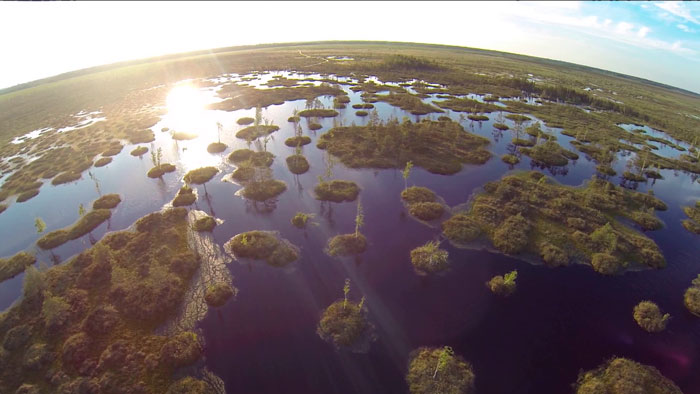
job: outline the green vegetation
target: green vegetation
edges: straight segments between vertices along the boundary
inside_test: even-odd
[[[505,116],[508,119],[515,121],[516,123],[520,123],[531,120],[531,118],[527,116],[519,114],[509,114]]]
[[[259,152],[255,152],[249,149],[240,149],[232,152],[228,157],[228,159],[231,163],[242,166],[263,167],[271,167],[275,157],[272,153],[264,151]]]
[[[224,85],[217,94],[224,99],[223,101],[210,105],[210,109],[229,111],[282,104],[288,101],[301,100],[301,99],[312,100],[318,97],[330,95],[333,96],[346,95],[342,89],[323,83],[319,86],[306,86],[286,87],[271,89],[257,89],[253,87],[243,86],[233,83]],[[291,64],[287,63],[284,67],[291,67]]]
[[[0,283],[17,275],[24,272],[25,268],[36,263],[36,258],[32,255],[26,252],[22,251],[9,258],[0,258]]]
[[[296,137],[291,137],[285,140],[285,145],[292,147],[303,146],[311,143],[311,138],[307,136],[294,136]]]
[[[207,152],[212,153],[220,153],[226,150],[228,146],[226,144],[219,142],[213,142],[207,146]]]
[[[67,183],[75,181],[81,178],[81,174],[77,172],[63,172],[58,175],[54,178],[53,179],[51,183],[54,185],[58,185]]]
[[[260,137],[266,136],[280,129],[278,125],[259,125],[257,126],[250,126],[240,130],[236,133],[236,137],[249,141],[252,141]]]
[[[520,162],[520,160],[517,156],[510,154],[505,154],[501,156],[502,161],[508,164],[513,165],[514,165]]]
[[[131,151],[130,154],[133,156],[138,156],[140,157],[149,151],[148,147],[142,146],[138,146],[138,147]]]
[[[164,163],[150,169],[147,174],[148,177],[153,178],[158,178],[162,177],[165,173],[170,173],[175,171],[176,167],[173,165],[169,163]]]
[[[700,234],[700,201],[696,201],[695,206],[686,206],[682,208],[684,212],[689,218],[682,221],[682,224],[685,229],[691,232],[696,234]]]
[[[456,355],[450,347],[446,346],[442,348],[435,348],[421,347],[411,352],[406,379],[411,394],[428,394],[439,393],[462,394],[471,394],[475,393],[474,381],[475,377],[472,366],[461,357]]]
[[[445,210],[442,204],[437,202],[434,192],[426,188],[413,186],[402,191],[401,196],[404,201],[407,205],[409,214],[421,220],[427,221],[436,220],[443,216]]]
[[[602,393],[619,394],[628,393],[651,394],[682,394],[681,390],[669,379],[665,377],[654,367],[641,364],[625,358],[612,358],[594,370],[580,373],[575,386],[576,394],[593,394]]]
[[[476,100],[465,98],[454,98],[454,97],[443,101],[435,102],[435,104],[441,108],[448,109],[458,112],[468,112],[474,114],[497,112],[502,111],[502,108],[492,104],[480,102]],[[481,114],[476,116],[482,116]]]
[[[425,120],[415,123],[406,120],[402,123],[392,121],[386,124],[381,123],[364,126],[336,127],[320,136],[317,145],[320,149],[326,149],[332,154],[339,157],[346,166],[353,168],[404,168],[406,162],[411,161],[416,166],[422,167],[433,173],[444,174],[453,174],[460,171],[463,163],[484,164],[492,155],[483,147],[488,144],[488,139],[465,132],[461,125],[455,122],[441,122]]]
[[[466,117],[469,119],[475,121],[485,121],[489,120],[489,117],[485,115],[479,114],[470,114]]]
[[[684,304],[689,311],[693,314],[700,317],[700,274],[694,279],[692,281],[692,285],[686,291],[684,295]]]
[[[353,233],[349,234],[343,234],[337,235],[328,240],[327,251],[330,256],[350,256],[362,253],[366,250],[367,245],[367,241],[364,235],[360,233]]]
[[[112,157],[103,157],[94,162],[94,166],[97,167],[102,167],[112,162]]]
[[[667,323],[670,318],[669,314],[663,314],[657,304],[650,301],[642,301],[635,306],[633,316],[638,325],[646,331],[654,333],[663,331],[666,327]]]
[[[440,272],[448,268],[448,252],[439,248],[439,241],[430,241],[419,247],[413,249],[410,253],[411,262],[418,273],[424,275]]]
[[[443,113],[443,110],[432,105],[424,103],[419,96],[403,91],[398,93],[393,90],[392,89],[388,95],[374,95],[380,101],[386,102],[393,106],[397,107],[414,115],[425,115],[431,113]]]
[[[206,287],[205,297],[205,301],[209,306],[218,307],[222,306],[232,297],[236,294],[236,289],[229,284],[225,282],[217,282]]]
[[[417,71],[438,71],[443,68],[435,61],[427,58],[409,55],[395,54],[384,58],[379,67],[388,70]]]
[[[236,258],[249,258],[255,260],[264,260],[270,265],[278,267],[285,266],[299,258],[299,250],[288,241],[280,238],[276,233],[263,231],[249,231],[235,236],[228,241],[226,246],[234,254]]]
[[[71,240],[77,239],[90,232],[96,228],[111,217],[111,211],[108,209],[95,209],[81,217],[75,224],[68,228],[53,231],[45,235],[37,241],[37,245],[42,249],[46,250],[55,248]]]
[[[515,281],[517,277],[517,269],[508,273],[503,276],[497,275],[491,278],[486,284],[489,289],[495,294],[506,297],[512,294],[516,290],[517,286]]]
[[[177,194],[172,203],[173,207],[179,207],[188,206],[192,204],[197,200],[197,196],[194,191],[191,187],[187,185],[183,185],[179,190]]]
[[[356,116],[365,117],[363,116],[367,116],[370,114],[366,111],[362,110],[359,110],[355,112]]]
[[[502,123],[494,123],[493,126],[495,128],[499,130],[505,131],[503,130],[508,130],[509,128],[508,126]]]
[[[294,174],[301,174],[305,173],[309,170],[310,166],[307,159],[303,155],[299,154],[295,154],[287,157],[286,161],[288,169]]]
[[[234,170],[231,175],[232,179],[239,182],[245,182],[250,180],[254,177],[256,173],[256,169],[254,167],[242,166]]]
[[[332,109],[315,108],[313,109],[306,109],[299,112],[297,116],[304,117],[336,117],[339,113]]]
[[[349,280],[346,280],[346,286],[344,289],[345,296],[344,300],[339,300],[333,303],[325,309],[321,316],[317,331],[318,335],[324,340],[329,342],[339,348],[350,348],[358,346],[362,342],[368,342],[371,338],[371,326],[368,322],[366,316],[366,308],[363,308],[364,304],[364,298],[357,304],[347,301],[347,295],[349,291]]]
[[[255,119],[251,117],[242,117],[237,120],[237,124],[240,125],[249,125],[253,123],[254,123]]]
[[[371,109],[375,107],[373,104],[369,103],[362,103],[358,104],[353,104],[352,107],[354,109]]]
[[[30,265],[25,274],[24,297],[8,309],[0,321],[0,330],[4,335],[4,348],[12,352],[3,352],[3,367],[0,371],[3,392],[15,392],[21,386],[30,386],[37,392],[71,392],[85,381],[83,377],[89,370],[95,386],[105,392],[129,392],[162,393],[171,385],[175,370],[193,364],[201,355],[201,345],[196,335],[191,332],[155,334],[155,329],[173,317],[182,301],[190,279],[199,266],[199,261],[186,242],[187,226],[186,211],[175,209],[148,215],[135,223],[135,231],[114,232],[67,262],[40,272]]]
[[[204,184],[213,178],[219,171],[216,167],[208,166],[210,167],[204,167],[189,171],[184,177],[184,181],[189,184]]]
[[[537,171],[504,176],[501,180],[484,184],[484,192],[476,196],[467,211],[456,214],[442,224],[443,234],[453,243],[464,246],[484,234],[498,250],[508,254],[518,254],[539,255],[550,266],[564,265],[570,260],[588,263],[601,273],[610,274],[629,268],[632,262],[645,267],[659,268],[665,266],[665,261],[657,245],[648,237],[620,223],[617,218],[625,217],[644,227],[646,222],[654,218],[652,212],[656,209],[666,209],[665,203],[650,195],[627,190],[604,180],[593,177],[583,189],[556,184]]]
[[[311,130],[318,130],[322,128],[323,127],[321,124],[311,121],[310,121],[308,125],[308,128]]]
[[[338,203],[343,202],[350,202],[356,199],[360,190],[355,182],[342,180],[332,180],[330,181],[325,181],[318,183],[314,189],[316,195],[316,199],[324,201],[329,201]]]
[[[401,194],[401,198],[409,205],[417,203],[426,202],[435,202],[437,199],[437,197],[433,191],[429,189],[424,187],[413,186],[405,189]]]
[[[217,222],[213,217],[209,216],[205,216],[194,221],[193,226],[193,230],[200,232],[211,232],[217,226]]]
[[[34,197],[39,194],[39,190],[37,189],[32,189],[34,190],[30,190],[20,193],[17,198],[15,202],[21,203],[26,201]]]
[[[96,210],[99,209],[114,209],[121,201],[121,197],[117,194],[109,194],[102,196],[93,202],[92,208]]]
[[[305,229],[309,220],[310,219],[314,217],[314,214],[310,213],[297,212],[293,218],[291,220],[292,225],[300,229]]]

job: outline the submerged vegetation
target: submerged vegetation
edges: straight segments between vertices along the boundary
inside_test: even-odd
[[[656,368],[638,363],[624,358],[612,358],[594,370],[580,373],[575,386],[576,394],[591,394],[604,393],[619,394],[628,393],[651,394],[682,394],[681,390],[670,380],[662,375]]]
[[[556,184],[540,173],[535,171],[505,176],[501,180],[487,183],[484,187],[484,192],[475,197],[468,211],[457,213],[442,224],[443,234],[456,245],[464,245],[484,235],[489,239],[498,250],[508,254],[526,253],[540,256],[545,263],[551,266],[565,265],[570,261],[589,263],[598,271],[605,274],[616,273],[634,263],[658,269],[666,265],[660,250],[653,240],[619,222],[616,218],[625,217],[637,223],[643,228],[656,227],[657,220],[653,214],[653,210],[666,209],[666,204],[651,195],[627,190],[595,177],[582,189]]]
[[[467,133],[458,122],[442,122],[425,120],[417,123],[392,121],[385,124],[381,123],[362,126],[336,127],[320,136],[317,146],[322,149],[326,149],[332,154],[339,157],[346,166],[353,168],[403,168],[408,161],[433,173],[442,174],[452,174],[460,171],[463,163],[482,164],[492,156],[484,147],[489,143],[486,138]]]
[[[635,306],[633,316],[638,325],[645,330],[649,332],[660,332],[664,330],[670,317],[669,313],[663,314],[658,306],[654,303],[650,301],[643,301]]]
[[[455,354],[449,346],[441,348],[434,348],[422,347],[411,352],[406,379],[411,394],[453,393],[468,394],[475,394],[475,375],[471,365],[461,357]]]
[[[281,267],[295,261],[299,258],[299,250],[288,241],[280,238],[276,233],[263,231],[249,231],[235,236],[227,242],[226,247],[238,258],[249,258],[255,260],[265,260],[269,265]]]

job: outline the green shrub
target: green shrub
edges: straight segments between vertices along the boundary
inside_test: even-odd
[[[667,323],[670,318],[670,314],[663,314],[658,306],[654,303],[650,301],[643,301],[635,306],[633,316],[638,325],[646,331],[654,333],[663,331],[666,327]]]
[[[522,251],[528,243],[528,232],[530,228],[529,222],[520,214],[508,217],[495,231],[493,242],[495,247],[501,251],[508,254],[516,254]]]
[[[192,188],[187,185],[183,185],[179,190],[176,196],[173,201],[173,207],[179,207],[188,206],[192,204],[196,201],[197,197]]]
[[[520,160],[517,156],[510,154],[505,154],[501,156],[502,161],[508,164],[513,165],[518,164]]]
[[[294,174],[301,174],[305,173],[309,170],[310,166],[307,159],[303,155],[295,154],[287,157],[286,161],[288,169]]]
[[[510,272],[503,276],[497,275],[491,278],[486,284],[489,289],[495,294],[506,297],[512,294],[516,290],[517,286],[515,281],[517,277],[517,271],[515,270]]]
[[[295,136],[289,138],[285,140],[285,145],[291,147],[303,146],[311,143],[311,138],[307,136]]]

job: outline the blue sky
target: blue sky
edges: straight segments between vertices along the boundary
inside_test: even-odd
[[[106,2],[52,2],[48,3],[0,2],[0,50],[4,57],[0,65],[0,88],[77,69],[119,61],[191,50],[271,42],[330,40],[379,40],[438,43],[498,50],[573,62],[649,79],[700,93],[700,3],[682,2],[404,2],[292,2],[288,3],[250,2]]]

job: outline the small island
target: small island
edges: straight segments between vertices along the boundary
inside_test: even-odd
[[[0,258],[0,283],[17,275],[24,272],[25,268],[36,263],[36,258],[32,254],[22,251],[9,258]]]
[[[369,342],[373,339],[372,334],[372,327],[367,320],[366,315],[367,311],[364,305],[365,300],[364,296],[358,304],[348,300],[348,296],[350,289],[350,281],[346,278],[344,289],[344,299],[338,300],[327,307],[322,314],[317,330],[318,335],[324,340],[333,344],[336,348],[363,351],[369,346]]]
[[[173,200],[172,205],[175,207],[181,207],[188,206],[192,204],[196,201],[197,197],[196,193],[191,187],[187,185],[183,185],[179,190],[176,196]]]
[[[685,229],[692,233],[696,234],[700,234],[700,201],[696,201],[695,206],[684,206],[683,209],[684,212],[688,218],[683,220],[682,225]]]
[[[669,379],[665,377],[654,367],[641,364],[625,358],[612,358],[593,370],[580,373],[575,386],[576,394],[616,393],[665,394],[682,394],[681,390]]]
[[[517,269],[504,275],[497,275],[491,278],[486,284],[490,291],[495,294],[501,296],[506,297],[512,294],[516,290],[517,286],[516,282],[517,274]]]
[[[316,195],[316,199],[323,201],[329,201],[338,203],[343,202],[353,202],[357,197],[360,190],[355,182],[343,180],[332,180],[330,181],[325,181],[318,183],[314,189]]]
[[[407,206],[410,215],[424,221],[429,221],[441,218],[445,212],[445,208],[441,203],[437,202],[437,197],[434,192],[429,189],[424,187],[413,186],[403,190],[401,194],[401,198]]]
[[[207,286],[205,294],[205,299],[206,303],[210,306],[217,307],[223,306],[231,297],[235,296],[236,292],[235,288],[229,284],[225,282],[218,282],[211,285]]]
[[[413,351],[410,356],[406,379],[411,394],[425,394],[446,393],[475,394],[475,375],[471,365],[461,357],[455,354],[449,346],[441,348],[434,348],[422,347]]]
[[[688,288],[684,294],[684,304],[689,311],[696,316],[700,317],[700,273],[696,278],[692,280],[692,285]]]
[[[443,271],[447,269],[449,265],[448,258],[448,252],[439,248],[439,241],[430,241],[423,245],[413,249],[410,253],[411,262],[417,272],[421,275],[431,274]]]
[[[634,319],[640,327],[649,332],[656,333],[663,331],[666,327],[670,317],[669,313],[663,314],[657,304],[650,301],[643,301],[635,306],[633,314]]]
[[[198,232],[212,232],[217,225],[216,219],[210,216],[205,216],[195,220],[193,224],[193,229]]]
[[[280,238],[278,234],[274,232],[260,231],[249,231],[235,236],[228,241],[225,246],[233,253],[236,258],[247,258],[255,260],[263,260],[272,266],[281,267],[285,266],[299,258],[299,252],[298,248],[285,239]]]

